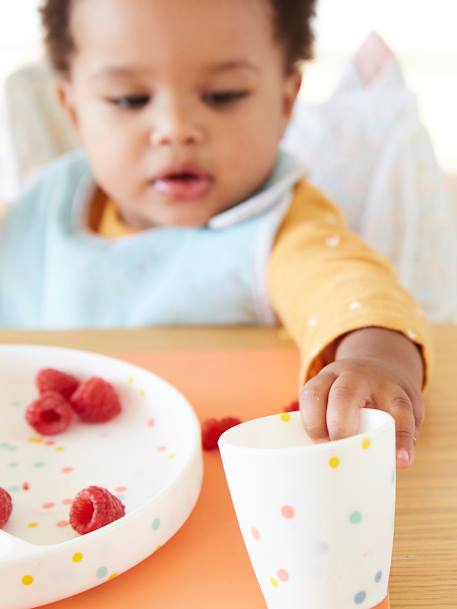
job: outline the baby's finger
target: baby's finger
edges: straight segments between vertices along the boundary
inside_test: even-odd
[[[416,423],[414,414],[412,401],[406,392],[400,386],[395,386],[383,392],[382,409],[390,413],[395,418],[396,432],[396,445],[397,467],[406,467],[412,464],[415,453],[416,429]]]
[[[334,373],[324,373],[319,374],[308,381],[303,387],[300,393],[299,399],[302,418],[305,430],[312,440],[317,441],[324,441],[329,439],[327,427],[326,416],[328,393],[336,377]]]
[[[371,386],[363,376],[349,372],[343,372],[335,381],[330,389],[329,393],[327,409],[327,426],[330,439],[335,440],[341,439],[358,433],[360,416],[360,409],[370,402],[371,398]]]

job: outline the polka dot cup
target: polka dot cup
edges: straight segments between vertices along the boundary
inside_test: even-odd
[[[199,421],[187,400],[169,384],[146,370],[112,358],[76,350],[17,345],[0,347],[0,485],[11,494],[14,508],[10,519],[0,534],[0,609],[30,609],[77,593],[108,581],[152,554],[180,528],[190,514],[198,497],[202,480],[202,459]],[[38,370],[47,367],[59,368],[83,380],[91,376],[101,376],[114,385],[122,403],[122,413],[111,421],[101,424],[85,424],[75,418],[66,432],[45,438],[29,427],[25,419],[25,409],[36,397],[35,377]],[[122,501],[127,509],[124,517],[91,533],[80,536],[68,524],[69,508],[76,493],[91,484],[105,487]]]
[[[240,527],[255,573],[269,609],[372,609],[386,598],[393,542],[395,503],[395,426],[393,418],[385,412],[363,408],[358,435],[334,442],[314,444],[304,432],[299,413],[295,412],[248,421],[225,432],[218,441],[228,484]]]

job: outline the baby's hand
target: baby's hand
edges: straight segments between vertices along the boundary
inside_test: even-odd
[[[315,441],[337,440],[358,433],[359,409],[367,406],[386,411],[394,417],[396,426],[397,467],[405,467],[413,463],[415,451],[415,446],[424,418],[424,406],[420,390],[412,380],[400,376],[397,365],[373,358],[349,358],[336,361],[328,365],[304,385],[300,394],[300,408],[306,432]]]

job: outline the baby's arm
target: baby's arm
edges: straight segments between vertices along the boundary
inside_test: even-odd
[[[430,330],[425,318],[412,298],[400,284],[388,262],[347,229],[339,213],[325,197],[305,182],[300,184],[275,241],[268,268],[268,283],[270,299],[278,316],[296,342],[301,352],[301,407],[305,427],[312,438],[318,440],[340,438],[357,432],[359,409],[366,405],[388,411],[394,416],[397,428],[397,462],[400,467],[411,464],[414,457],[414,439],[418,434],[425,414],[420,391],[430,376]]]
[[[403,467],[410,465],[414,458],[415,442],[424,419],[424,406],[421,394],[424,373],[422,357],[416,345],[401,333],[381,328],[364,328],[346,334],[329,349],[325,356],[330,363],[305,384],[300,394],[300,407],[306,431],[314,441],[335,440],[357,433],[360,407],[371,406],[388,412],[396,419],[397,465]]]

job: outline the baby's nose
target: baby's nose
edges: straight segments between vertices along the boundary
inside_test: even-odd
[[[187,145],[194,145],[200,143],[203,139],[203,130],[197,123],[191,112],[180,111],[175,109],[174,110],[161,113],[156,119],[155,124],[151,130],[150,135],[150,143],[154,146]]]

